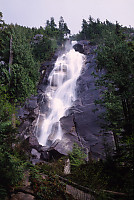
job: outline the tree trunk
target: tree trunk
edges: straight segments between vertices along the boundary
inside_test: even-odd
[[[132,113],[131,115],[132,111],[131,112],[132,108],[131,107],[128,99],[123,99],[122,102],[123,110],[125,118],[125,120],[124,129],[127,135],[131,135],[132,133]]]
[[[15,113],[12,113],[12,127],[15,128],[16,128],[16,118]]]
[[[13,51],[12,47],[13,39],[11,34],[10,43],[10,49],[9,62],[9,74],[11,74],[11,66],[13,62]]]
[[[119,146],[118,135],[117,137],[116,133],[113,132],[114,141],[115,143],[116,153],[119,154]]]
[[[13,61],[13,44],[12,46],[13,42],[13,39],[11,34],[10,43],[10,49],[9,62],[9,73],[11,76],[12,70],[12,68],[11,68]],[[12,127],[15,128],[16,128],[16,119],[15,112],[13,112],[12,115]]]

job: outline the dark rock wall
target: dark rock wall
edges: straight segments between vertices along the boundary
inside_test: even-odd
[[[77,94],[77,99],[74,103],[73,107],[68,110],[67,115],[61,119],[61,125],[64,133],[62,140],[55,141],[55,143],[50,146],[46,151],[45,147],[45,151],[51,157],[62,155],[67,155],[72,149],[74,142],[78,143],[91,155],[95,158],[105,158],[104,144],[104,139],[100,133],[101,128],[100,127],[100,120],[97,116],[103,111],[100,109],[95,114],[93,111],[96,107],[94,101],[100,96],[100,91],[95,89],[95,79],[92,75],[92,72],[95,72],[96,65],[95,60],[96,55],[95,50],[98,46],[91,46],[88,41],[80,41],[78,45],[75,45],[75,49],[85,54],[86,58],[81,75],[77,81],[77,86],[76,90]],[[42,64],[40,72],[41,72],[41,78],[40,83],[38,87],[38,96],[33,96],[27,100],[23,108],[20,109],[18,115],[22,122],[19,129],[22,138],[26,138],[40,133],[40,129],[36,125],[41,123],[43,119],[43,115],[47,112],[48,107],[47,106],[47,100],[45,97],[44,93],[48,83],[48,77],[50,73],[54,66],[55,61],[59,55],[56,54],[51,62],[46,62]],[[108,143],[113,143],[113,137],[109,134],[107,138]],[[40,113],[40,119],[38,117]],[[37,150],[39,148],[34,148]]]
[[[64,138],[69,137],[72,142],[72,143],[76,142],[80,144],[83,148],[87,149],[91,153],[94,158],[102,158],[102,160],[105,156],[103,142],[104,139],[100,133],[101,127],[100,129],[100,124],[101,122],[98,116],[102,111],[103,110],[99,109],[100,110],[94,113],[93,111],[96,107],[94,103],[95,100],[99,98],[100,92],[99,90],[96,90],[95,83],[95,79],[92,73],[95,72],[96,63],[95,60],[96,55],[95,50],[98,47],[94,46],[90,46],[87,42],[85,45],[85,40],[83,45],[82,44],[82,40],[79,46],[78,44],[78,48],[74,47],[78,50],[80,48],[80,52],[82,51],[81,48],[83,47],[83,51],[86,56],[85,64],[83,67],[82,73],[77,81],[77,86],[76,90],[77,92],[77,100],[78,101],[74,102],[74,106],[68,111],[68,116],[64,117],[64,119],[61,119],[61,123],[64,131],[66,124],[69,130],[69,127],[75,127],[75,129],[72,137],[72,133],[68,130],[66,129],[62,139],[64,142]],[[70,119],[71,115],[73,120],[71,122]],[[112,138],[110,135],[110,140],[112,140]]]

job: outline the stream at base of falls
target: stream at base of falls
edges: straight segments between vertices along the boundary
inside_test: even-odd
[[[75,51],[71,45],[68,47],[67,45],[67,50],[65,50],[65,53],[59,56],[56,61],[53,69],[50,74],[48,79],[49,83],[46,89],[45,94],[45,98],[47,99],[48,103],[48,112],[44,113],[44,116],[43,121],[40,128],[41,129],[40,134],[39,136],[37,133],[39,143],[44,146],[48,146],[55,142],[55,140],[59,139],[61,140],[63,135],[62,128],[61,129],[60,119],[65,116],[67,115],[67,110],[72,107],[74,102],[77,98],[76,91],[76,83],[81,73],[85,56],[84,55],[80,53]]]

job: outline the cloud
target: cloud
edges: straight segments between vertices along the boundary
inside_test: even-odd
[[[5,23],[15,23],[26,26],[35,27],[44,26],[47,19],[51,19],[49,18],[53,16],[57,24],[59,20],[60,16],[62,16],[70,29],[71,29],[73,33],[77,33],[81,28],[82,19],[88,20],[89,15],[96,19],[100,18],[101,21],[108,20],[114,23],[117,21],[121,24],[129,26],[130,25],[134,27],[134,14],[133,10],[134,6],[134,0],[1,0],[1,11],[3,12]]]

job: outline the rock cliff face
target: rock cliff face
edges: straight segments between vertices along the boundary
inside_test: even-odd
[[[62,140],[57,140],[47,149],[40,146],[36,140],[36,147],[32,146],[31,151],[34,152],[34,158],[39,159],[39,152],[41,159],[46,160],[50,159],[53,157],[59,157],[62,155],[67,155],[72,149],[74,142],[79,144],[93,157],[97,159],[99,158],[103,159],[105,157],[104,140],[103,136],[100,133],[100,120],[97,116],[103,111],[100,109],[95,113],[92,111],[96,108],[94,102],[100,95],[100,91],[96,90],[95,85],[95,79],[92,74],[95,70],[96,65],[95,60],[96,55],[95,50],[98,46],[91,46],[89,42],[85,41],[80,41],[78,44],[74,45],[74,49],[86,55],[85,65],[84,66],[81,74],[77,82],[77,99],[74,103],[73,107],[68,110],[68,116],[61,118],[61,126],[64,132]],[[23,108],[21,108],[18,115],[22,122],[19,129],[22,138],[35,137],[34,135],[36,131],[36,124],[38,120],[38,114],[42,115],[42,121],[44,112],[47,111],[47,102],[44,97],[44,93],[47,86],[47,82],[49,74],[53,68],[58,55],[56,54],[51,62],[45,62],[42,66],[40,71],[41,73],[41,79],[40,83],[38,87],[38,96],[33,96],[28,100]],[[113,142],[112,135],[109,134],[105,139],[109,144]],[[36,151],[32,150],[36,148]]]

